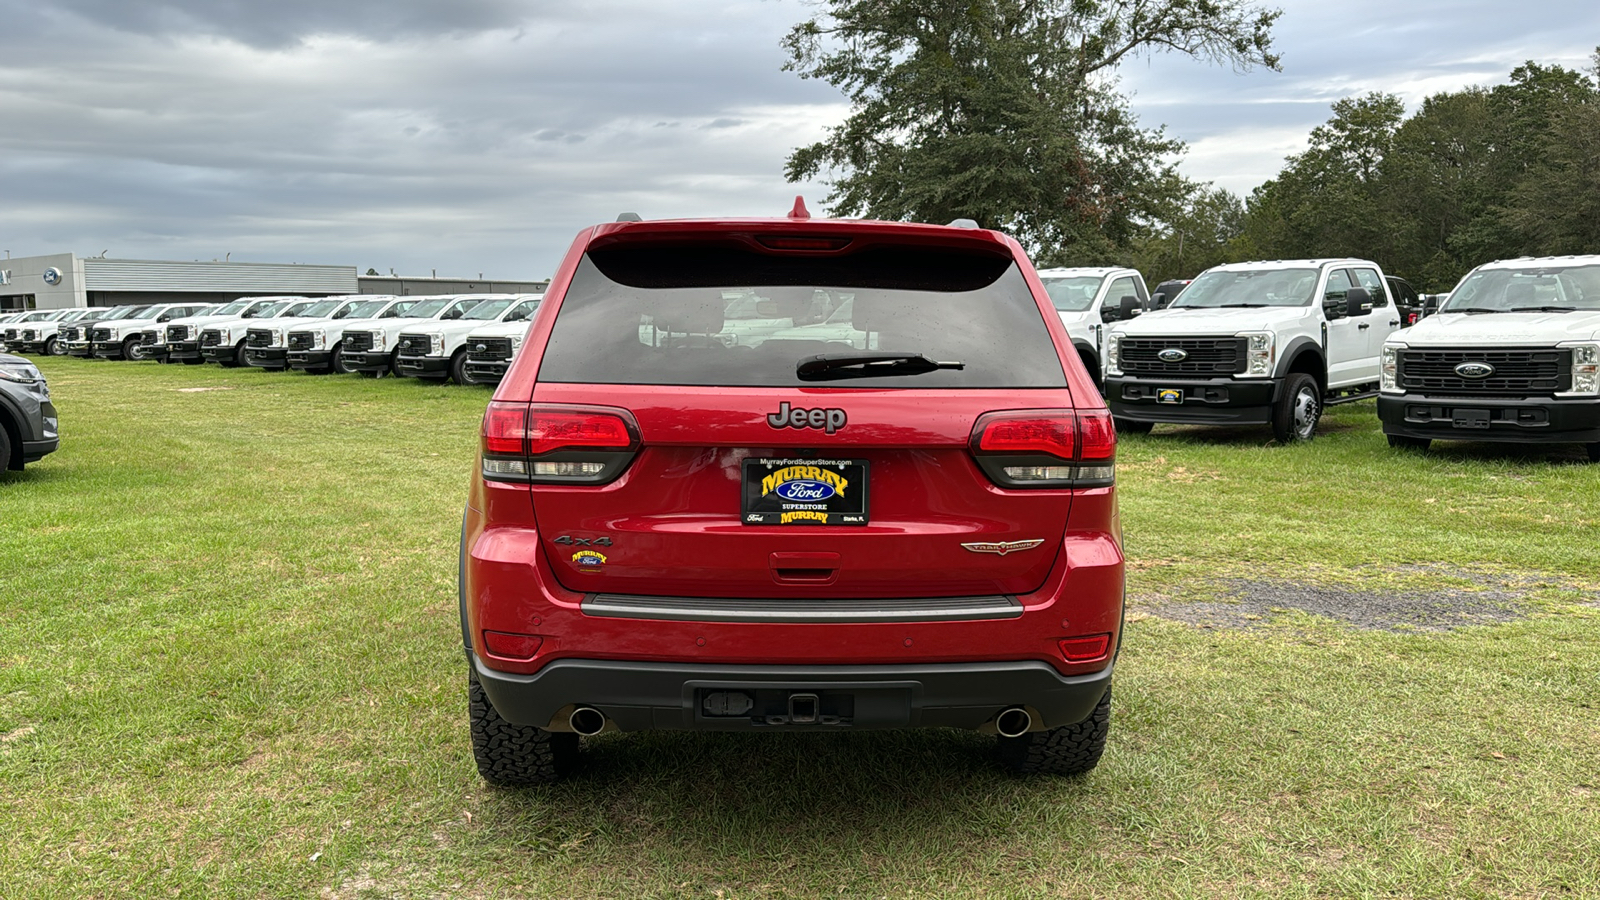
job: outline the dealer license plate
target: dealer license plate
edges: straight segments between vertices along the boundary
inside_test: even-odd
[[[868,464],[866,460],[846,459],[748,458],[743,461],[742,521],[746,524],[781,525],[862,525],[868,522]]]
[[[1183,389],[1158,389],[1156,393],[1157,402],[1161,404],[1182,404],[1183,400]]]

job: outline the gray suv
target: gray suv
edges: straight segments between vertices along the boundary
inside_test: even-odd
[[[45,378],[35,366],[25,358],[0,353],[0,470],[21,470],[25,464],[35,462],[58,448],[57,411],[51,402]]]

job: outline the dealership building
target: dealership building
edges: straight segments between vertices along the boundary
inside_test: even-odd
[[[112,306],[140,302],[176,301],[225,302],[245,296],[283,295],[316,296],[359,294],[421,295],[475,293],[538,293],[548,282],[400,276],[359,275],[355,266],[250,263],[226,261],[192,262],[88,258],[66,253],[0,260],[0,311]]]

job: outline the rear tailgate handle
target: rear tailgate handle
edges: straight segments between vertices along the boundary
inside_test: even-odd
[[[841,560],[840,553],[825,551],[772,552],[768,559],[774,580],[779,583],[794,584],[827,584],[836,580]]]

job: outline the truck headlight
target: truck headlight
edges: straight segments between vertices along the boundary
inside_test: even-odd
[[[1120,332],[1113,332],[1106,337],[1106,348],[1103,363],[1104,375],[1122,375],[1120,364],[1120,346],[1123,336]]]
[[[510,348],[510,353],[507,359],[513,359],[520,348],[520,346],[523,341],[523,337],[519,335],[511,337]]]
[[[371,331],[372,339],[372,349],[375,351],[382,351],[386,349],[387,343],[387,335],[385,331],[379,330]]]
[[[1384,392],[1401,392],[1398,386],[1397,367],[1398,351],[1403,348],[1399,345],[1384,345],[1381,351],[1380,368],[1380,390]]]
[[[1245,332],[1236,335],[1246,339],[1247,363],[1243,376],[1248,377],[1271,377],[1275,362],[1275,335],[1271,332]]]
[[[276,347],[280,347],[285,345],[285,333],[281,330],[274,329],[270,332],[271,340],[271,346]]]
[[[313,330],[308,333],[310,333],[312,345],[312,349],[319,350],[324,350],[327,346],[327,333],[323,330]]]
[[[232,344],[232,334],[231,329],[224,327],[218,329],[219,339],[219,343],[224,344]]]
[[[118,329],[114,328],[107,328],[107,341],[117,341],[120,337],[120,333]]]
[[[443,355],[445,351],[445,335],[442,333],[433,333],[428,336],[429,340],[429,348],[428,355],[437,356]]]
[[[1571,390],[1564,393],[1593,395],[1600,392],[1600,343],[1580,343],[1563,345],[1572,351],[1572,381]]]

